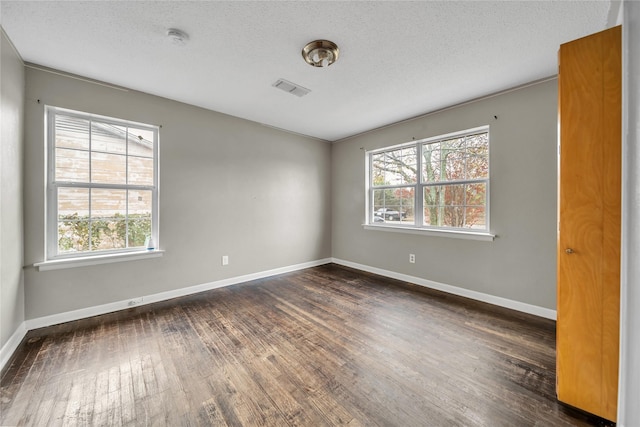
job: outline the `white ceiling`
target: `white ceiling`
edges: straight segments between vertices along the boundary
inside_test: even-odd
[[[0,23],[25,61],[203,107],[302,134],[333,141],[556,74],[558,46],[562,43],[608,28],[615,22],[618,2],[606,0],[586,1],[304,1],[0,1]],[[340,59],[329,68],[315,68],[305,63],[300,53],[305,44],[319,38],[329,39],[340,46]],[[308,95],[299,98],[271,86],[280,77],[312,90]],[[191,37],[185,46],[173,45],[165,35],[168,27],[184,30]]]

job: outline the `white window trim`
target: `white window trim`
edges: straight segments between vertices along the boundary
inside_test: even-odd
[[[458,229],[444,230],[446,229],[429,229],[412,226],[390,225],[383,225],[363,224],[363,228],[366,230],[370,230],[390,232],[439,237],[473,240],[486,241],[492,241],[498,236],[487,232],[478,232],[466,231]]]
[[[165,252],[158,249],[160,245],[159,230],[159,126],[126,120],[46,105],[45,110],[45,147],[46,170],[45,213],[45,261],[33,265],[40,271],[46,270],[107,263],[161,256]],[[151,237],[154,241],[155,249],[150,251],[140,247],[101,251],[58,254],[57,227],[57,194],[58,184],[55,180],[55,142],[54,125],[56,113],[117,125],[152,130],[154,134],[153,148],[154,154],[154,185],[103,184],[89,183],[75,183],[63,182],[65,187],[84,188],[98,188],[137,189],[151,191],[152,195],[152,224]]]
[[[365,222],[362,227],[366,230],[370,230],[453,238],[475,240],[492,241],[497,236],[491,232],[490,211],[490,161],[491,141],[489,125],[478,127],[399,144],[365,151],[365,174],[366,178],[365,207]],[[486,202],[486,229],[481,230],[473,229],[445,227],[437,227],[417,224],[423,222],[423,198],[421,190],[427,186],[422,181],[422,145],[432,142],[485,131],[489,137],[489,177],[485,179],[468,181],[467,180],[451,182],[451,184],[463,184],[471,182],[486,182],[487,189]],[[415,224],[404,224],[400,223],[394,224],[385,223],[381,224],[372,222],[372,212],[371,201],[373,197],[373,190],[381,187],[373,187],[371,172],[372,168],[373,154],[413,146],[417,147],[417,161],[418,181],[414,184],[400,184],[396,187],[415,187],[414,199]]]
[[[165,254],[163,250],[138,250],[128,252],[112,253],[105,254],[101,252],[97,255],[82,257],[56,259],[32,264],[39,271],[55,270],[73,268],[119,262],[130,261],[161,257]]]

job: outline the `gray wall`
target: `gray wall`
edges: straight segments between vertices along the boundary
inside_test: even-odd
[[[557,111],[557,83],[556,79],[446,110],[338,142],[332,146],[332,214],[333,220],[332,253],[335,258],[417,277],[555,310],[556,301]],[[365,219],[365,151],[488,124],[490,128],[491,231],[499,236],[492,242],[478,241],[364,230],[362,224]],[[416,264],[408,263],[409,252],[416,254]]]
[[[0,92],[1,97],[0,118],[1,139],[0,164],[0,335],[0,348],[6,344],[9,339],[25,319],[24,308],[23,243],[23,117],[25,76],[23,63],[4,33],[0,28],[1,47]]]
[[[44,140],[43,117],[45,104],[163,126],[160,132],[160,248],[166,250],[165,257],[69,269],[39,272],[32,268],[25,272],[26,319],[30,319],[182,288],[330,257],[330,145],[325,142],[279,131],[255,123],[134,91],[125,91],[27,67],[25,113],[25,163],[30,168],[25,178],[25,263],[30,264],[44,260]],[[229,266],[221,266],[221,255],[230,256]]]

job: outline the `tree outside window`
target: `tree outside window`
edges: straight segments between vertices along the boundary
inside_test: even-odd
[[[488,230],[489,138],[488,126],[443,137],[432,138],[389,149],[384,149],[369,153],[370,165],[369,223],[379,225],[395,221],[395,225],[405,225],[432,228]]]

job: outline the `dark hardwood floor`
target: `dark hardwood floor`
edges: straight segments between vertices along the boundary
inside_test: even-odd
[[[29,332],[2,374],[0,386],[0,425],[183,426],[199,425],[264,426],[582,426],[599,422],[558,403],[555,398],[555,322],[331,264]]]

